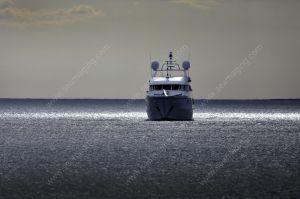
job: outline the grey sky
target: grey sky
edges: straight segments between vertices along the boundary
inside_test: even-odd
[[[251,64],[244,67],[241,73],[231,78],[222,89],[215,94],[213,98],[243,99],[264,98],[300,98],[300,67],[298,59],[300,52],[300,1],[294,0],[158,0],[151,1],[117,0],[108,1],[88,0],[69,0],[65,1],[57,0],[0,0],[0,98],[54,98],[75,75],[106,45],[110,47],[99,59],[96,64],[90,67],[87,74],[81,76],[67,91],[63,91],[62,98],[143,98],[145,93],[141,90],[149,78],[149,51],[154,59],[163,60],[167,57],[170,50],[175,51],[190,46],[192,66],[191,70],[192,84],[195,98],[204,98],[214,91],[248,55],[253,50],[258,46],[263,46],[262,50],[251,60]],[[188,58],[188,50],[185,50],[179,60],[181,62]]]

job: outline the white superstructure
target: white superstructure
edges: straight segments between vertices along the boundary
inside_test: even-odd
[[[191,81],[188,71],[190,67],[190,63],[187,61],[183,62],[182,67],[180,67],[176,60],[173,60],[173,55],[171,51],[169,55],[169,60],[164,62],[161,67],[157,61],[151,62],[151,67],[152,71],[151,78],[149,81],[149,89],[147,92],[146,103],[147,101],[147,111],[149,118],[160,119],[191,119],[192,115],[192,91],[190,83]],[[181,110],[183,118],[179,116]]]

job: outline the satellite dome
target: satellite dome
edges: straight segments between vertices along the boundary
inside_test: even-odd
[[[190,67],[190,62],[189,61],[184,61],[182,64],[182,68],[183,66],[184,70],[188,70]]]
[[[159,62],[158,61],[154,61],[151,63],[151,67],[154,71],[158,70],[159,66]]]

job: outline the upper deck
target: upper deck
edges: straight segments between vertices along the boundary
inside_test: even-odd
[[[190,67],[190,63],[187,61],[183,62],[182,67],[174,60],[173,61],[173,56],[172,51],[169,55],[169,61],[164,62],[160,67],[159,63],[155,61],[151,63],[152,73],[152,77],[149,81],[149,89],[147,92],[148,96],[156,97],[160,97],[162,96],[167,97],[182,96],[186,96],[190,97],[191,95],[192,89],[190,85],[191,79],[190,79],[188,71]]]
[[[152,77],[150,81],[149,82],[150,85],[188,85],[189,83],[187,78],[185,77]]]
[[[157,84],[155,83],[164,84],[162,83],[169,84],[174,84],[172,83],[181,84],[188,84],[190,81],[189,74],[190,62],[187,61],[183,62],[182,67],[173,59],[173,54],[174,53],[170,52],[168,61],[166,61],[160,66],[159,62],[155,61],[151,63],[151,67],[152,71],[151,76],[152,74],[152,78],[150,81],[151,84]]]

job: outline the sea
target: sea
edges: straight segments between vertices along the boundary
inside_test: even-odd
[[[23,198],[123,198],[267,198],[300,198],[300,100],[195,100],[193,121],[148,121],[144,100],[113,100],[81,99],[74,100],[28,99],[0,99],[0,198]]]

